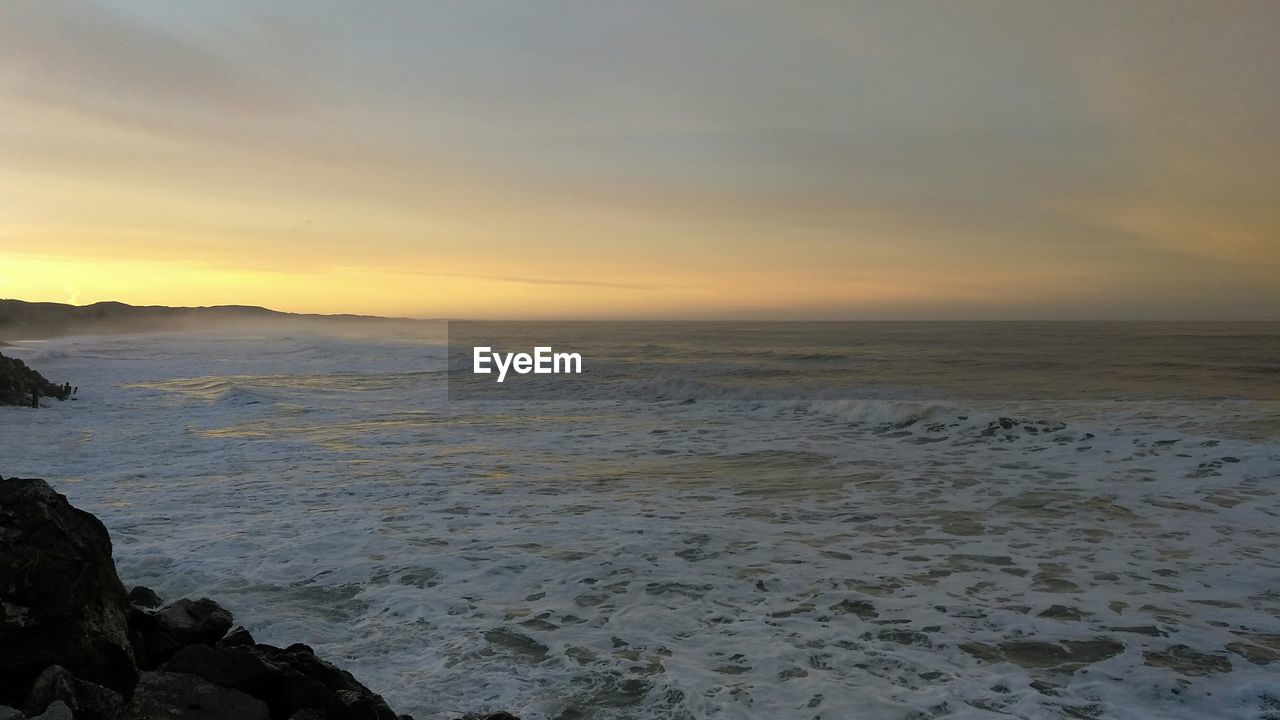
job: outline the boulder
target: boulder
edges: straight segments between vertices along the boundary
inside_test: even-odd
[[[109,689],[77,678],[65,668],[55,665],[45,670],[36,680],[23,705],[23,712],[29,716],[36,716],[44,712],[54,703],[60,701],[67,705],[76,717],[82,720],[118,720],[122,717],[125,704],[121,694]]]
[[[61,665],[78,677],[127,694],[138,677],[127,626],[128,600],[111,558],[112,545],[105,527],[92,515],[75,508],[42,480],[0,479],[0,703],[21,704],[38,675],[51,665]]]
[[[63,701],[54,701],[45,712],[37,716],[30,718],[30,720],[74,720],[74,715],[68,706]]]
[[[283,649],[263,644],[215,647],[196,645],[186,646],[160,667],[161,671],[193,674],[219,686],[244,692],[265,702],[269,706],[272,719],[286,720],[305,710],[312,710],[331,720],[397,720],[397,716],[380,697],[354,679],[352,675],[316,657],[309,647],[299,644]]]
[[[138,667],[142,670],[153,670],[184,646],[167,632],[161,629],[156,614],[136,606],[130,609],[128,617],[131,643]]]
[[[264,700],[268,700],[276,683],[277,668],[271,666],[249,647],[216,648],[204,645],[192,645],[182,649],[159,667],[161,671],[193,674],[220,686],[243,691]],[[278,716],[284,707],[273,706],[273,716]]]
[[[129,601],[135,606],[146,609],[154,609],[161,606],[162,602],[158,595],[152,590],[144,586],[135,586],[128,594]]]
[[[242,692],[217,686],[201,678],[190,675],[164,672],[143,672],[124,716],[129,720],[269,720],[267,705]]]
[[[200,643],[212,645],[223,638],[234,624],[233,616],[215,602],[206,598],[193,601],[188,599],[179,600],[167,606],[156,613],[160,629],[166,632],[181,644],[188,645]]]
[[[131,608],[128,620],[130,636],[138,666],[145,670],[154,670],[184,647],[197,644],[213,645],[221,640],[233,623],[233,616],[214,601],[207,599],[193,600],[181,599],[155,612],[148,611],[136,604]]]
[[[25,714],[15,708],[0,705],[0,720],[25,720]]]
[[[255,642],[250,632],[243,627],[237,626],[218,644],[223,647],[246,646],[253,646]]]

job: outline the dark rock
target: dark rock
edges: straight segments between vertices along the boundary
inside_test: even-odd
[[[67,385],[56,385],[50,382],[38,372],[28,366],[20,359],[7,357],[0,353],[0,404],[31,406],[33,391],[38,398],[56,398],[64,401],[71,393],[71,387]]]
[[[256,643],[249,631],[239,626],[234,629],[224,638],[220,641],[219,646],[224,647],[251,646]]]
[[[131,603],[136,606],[147,609],[154,609],[160,607],[163,603],[159,596],[152,589],[142,586],[136,586],[128,593],[128,598]]]
[[[6,706],[0,705],[0,720],[25,720],[26,717],[24,713],[14,708]]]
[[[105,527],[94,516],[73,507],[42,480],[8,479],[0,482],[0,702],[16,704],[25,699],[28,690],[42,670],[54,664],[68,668],[75,676],[127,694],[138,677],[127,626],[127,598],[111,558],[111,542]]]
[[[165,607],[155,614],[160,629],[169,635],[182,645],[203,644],[211,645],[222,639],[234,624],[233,616],[215,602],[206,598],[197,600],[181,599]]]
[[[54,701],[45,712],[40,715],[30,718],[30,720],[74,720],[74,715],[68,706],[63,701]]]
[[[196,644],[212,645],[220,641],[234,622],[232,615],[212,600],[204,599],[197,600],[181,599],[154,613],[134,605],[129,614],[130,636],[139,667],[145,670],[154,670],[184,647]]]
[[[46,711],[54,702],[62,701],[69,707],[76,717],[85,720],[117,720],[122,717],[125,705],[123,696],[115,691],[78,679],[66,669],[55,665],[45,670],[36,680],[23,705],[23,711],[29,716],[35,716]]]
[[[196,675],[220,686],[242,691],[267,703],[272,719],[285,720],[304,710],[313,710],[332,720],[396,720],[396,716],[380,697],[355,680],[350,674],[316,657],[308,646],[297,644],[283,650],[267,645],[213,647],[194,645],[184,648],[161,666],[161,670]]]
[[[143,670],[154,670],[159,665],[185,646],[159,627],[154,615],[149,613],[130,614],[130,638],[139,668]]]
[[[160,629],[158,619],[154,613],[133,605],[129,610],[128,620],[130,640],[138,667],[142,670],[155,670],[158,664],[162,662],[184,646],[166,632]]]
[[[55,664],[39,675],[22,705],[23,712],[29,716],[39,715],[45,711],[54,701],[61,700],[70,706],[74,703],[76,678],[70,672]]]
[[[241,690],[261,699],[271,690],[273,668],[248,648],[239,647],[229,648],[215,648],[204,645],[191,645],[182,649],[160,666],[161,671],[186,673],[199,676],[219,686]]]
[[[126,713],[127,720],[269,720],[268,708],[264,703],[239,691],[218,686],[201,678],[190,675],[164,672],[143,672]]]
[[[127,594],[115,573],[107,531],[93,516],[75,509],[41,480],[0,480],[0,701],[13,705],[25,700],[26,716],[43,711],[43,719],[132,720],[199,718],[232,718],[250,720],[402,720],[382,700],[348,673],[318,658],[311,647],[299,643],[286,648],[258,645],[243,627],[228,635],[234,619],[211,599],[179,600],[157,611],[148,610],[160,600],[144,587]],[[21,720],[24,714],[15,710],[0,720]]]

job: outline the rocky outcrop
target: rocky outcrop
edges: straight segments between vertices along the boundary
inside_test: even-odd
[[[289,718],[304,710],[311,710],[331,720],[357,720],[363,718],[382,720],[397,720],[397,716],[381,699],[358,682],[348,673],[316,657],[312,649],[299,643],[283,649],[262,644],[216,647],[193,644],[180,651],[159,668],[164,671],[195,675],[221,687],[242,691],[267,703],[272,718]]]
[[[221,718],[252,720],[403,720],[383,700],[347,672],[317,657],[309,646],[297,644],[282,648],[255,642],[248,630],[233,627],[233,615],[210,599],[182,599],[166,605],[153,591],[139,587],[126,594],[112,563],[110,538],[98,519],[73,507],[42,480],[0,479],[0,720],[28,718],[91,720],[195,720]],[[471,719],[519,720],[505,712]]]
[[[57,385],[49,381],[38,372],[25,364],[22,360],[5,356],[0,353],[0,404],[31,406],[34,391],[35,398],[55,398],[63,401],[71,395],[73,389],[68,385]]]
[[[144,672],[126,712],[125,720],[170,720],[174,718],[189,720],[223,720],[233,718],[237,720],[269,720],[268,708],[264,703],[244,693],[220,687],[195,676],[185,674],[164,672]]]
[[[313,716],[321,720],[399,720],[383,700],[348,673],[316,657],[312,649],[299,643],[284,649],[257,643],[243,627],[230,632],[234,622],[232,614],[210,599],[180,600],[153,611],[137,603],[160,605],[160,601],[150,589],[138,587],[128,594],[135,601],[128,618],[142,679],[126,714],[128,719],[238,717],[242,715],[172,714],[187,700],[197,696],[207,698],[198,702],[202,708],[223,708],[217,712],[229,712],[238,707],[249,717],[258,717],[258,711],[240,701],[240,695],[262,705],[261,717],[276,720]],[[156,692],[164,697],[139,700],[139,694]]]
[[[187,646],[200,644],[211,645],[222,639],[234,623],[232,615],[212,600],[204,598],[197,600],[181,599],[155,612],[135,602],[130,612],[129,621],[135,657],[142,668],[153,669]],[[130,598],[141,597],[145,603],[162,604],[152,591],[139,586],[130,592]]]
[[[124,698],[120,693],[80,679],[64,668],[54,665],[45,670],[37,679],[23,704],[23,709],[27,715],[34,716],[47,711],[53,703],[61,702],[77,717],[86,720],[118,720],[124,713]]]
[[[111,558],[112,545],[105,527],[93,515],[76,509],[42,480],[9,479],[0,483],[0,704],[16,706],[23,702],[37,677],[51,665],[60,665],[79,678],[121,692],[130,692],[137,678],[128,627],[126,595]]]

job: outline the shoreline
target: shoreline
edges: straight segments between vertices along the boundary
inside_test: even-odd
[[[319,657],[301,642],[282,648],[255,642],[249,631],[235,624],[232,614],[209,598],[163,601],[149,588],[138,586],[126,593],[116,571],[109,532],[97,517],[74,506],[42,479],[0,478],[0,719],[197,720],[231,717],[246,720],[412,720],[412,716],[395,713],[384,700],[349,673]],[[459,716],[457,720],[519,720],[514,714],[500,712]]]

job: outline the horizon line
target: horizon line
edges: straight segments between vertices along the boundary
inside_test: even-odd
[[[932,318],[926,317],[904,318],[813,318],[805,317],[783,318],[756,317],[658,318],[630,317],[543,317],[521,318],[502,317],[492,318],[427,316],[423,317],[380,315],[350,312],[328,313],[290,311],[252,304],[187,305],[138,305],[116,300],[103,300],[84,304],[53,301],[34,301],[17,298],[0,298],[0,302],[64,306],[71,308],[87,308],[99,305],[111,305],[143,309],[200,310],[239,310],[260,311],[302,318],[331,319],[361,319],[412,322],[584,322],[689,323],[971,323],[1280,323],[1280,316],[1271,319],[1245,318],[1146,318],[1142,317],[1108,318],[1075,317],[1065,318]]]

